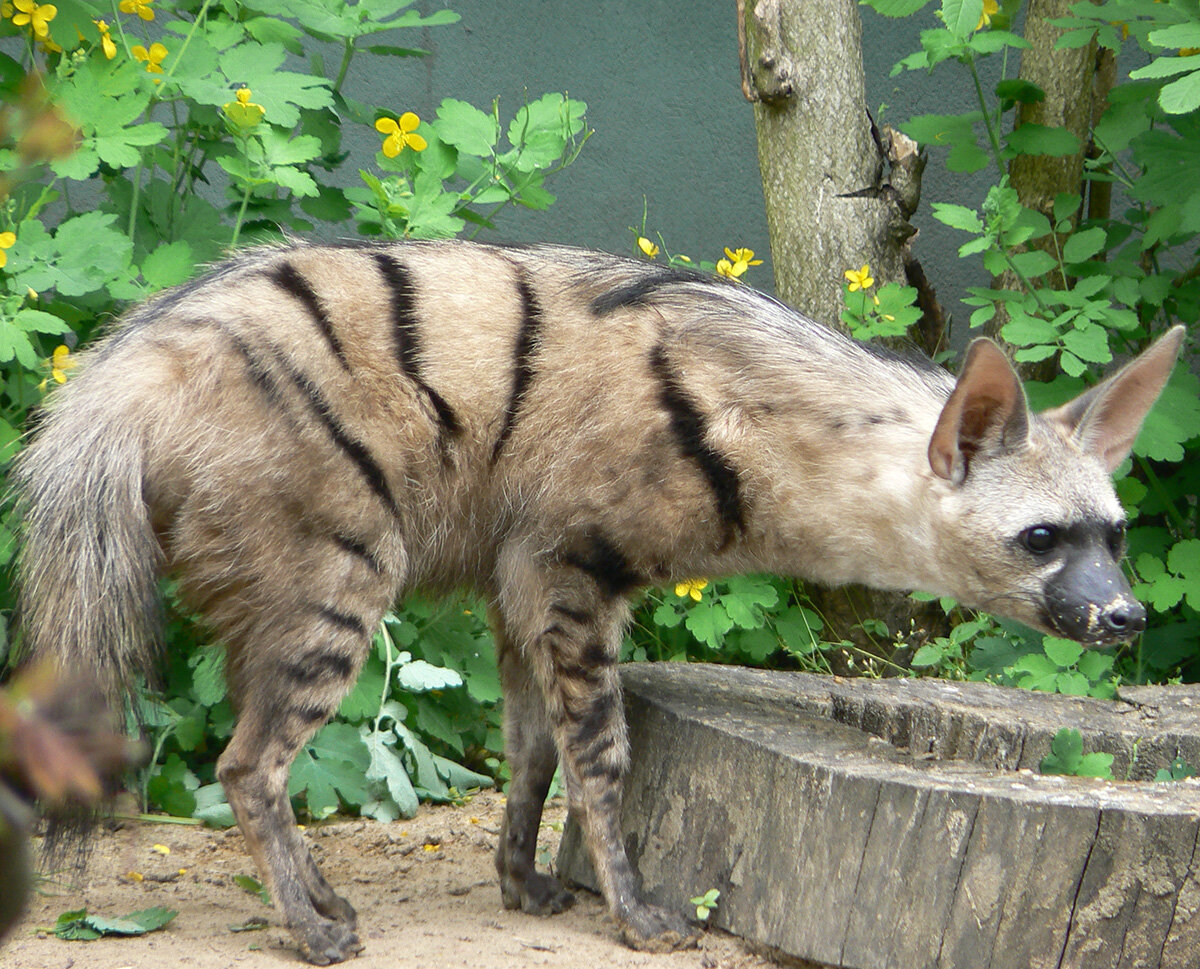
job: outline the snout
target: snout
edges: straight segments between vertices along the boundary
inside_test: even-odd
[[[1129,640],[1146,628],[1146,609],[1132,594],[1116,561],[1089,557],[1083,562],[1069,563],[1047,584],[1045,592],[1046,611],[1050,626],[1059,635],[1088,644],[1105,644]]]

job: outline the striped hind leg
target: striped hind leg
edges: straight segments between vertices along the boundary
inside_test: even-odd
[[[331,717],[356,677],[369,648],[371,635],[399,586],[405,558],[395,533],[378,533],[370,547],[345,535],[370,533],[362,523],[344,533],[331,524],[289,514],[281,508],[257,523],[258,534],[270,536],[270,543],[238,540],[253,529],[246,521],[222,522],[222,533],[214,532],[212,518],[189,520],[175,547],[184,593],[215,626],[227,650],[226,676],[237,719],[232,739],[220,757],[217,772],[250,851],[278,908],[308,961],[322,965],[349,958],[362,948],[355,932],[355,911],[322,877],[296,825],[287,790],[291,765],[304,744]]]
[[[379,617],[362,618],[325,606],[307,615],[293,615],[290,629],[273,618],[261,623],[261,635],[273,637],[277,646],[265,655],[244,657],[231,671],[231,694],[239,712],[232,740],[219,759],[217,772],[250,850],[274,900],[309,962],[324,964],[344,960],[362,949],[355,932],[356,914],[349,902],[337,895],[319,871],[298,829],[288,795],[289,768],[305,742],[328,720],[353,682],[369,645],[369,631]]]
[[[640,896],[637,876],[626,854],[620,827],[623,780],[628,762],[628,745],[617,665],[621,636],[629,614],[625,601],[582,567],[570,564],[554,567],[509,547],[502,556],[500,594],[497,602],[512,648],[516,645],[542,695],[541,705],[522,698],[517,709],[534,718],[535,736],[543,738],[546,723],[562,764],[571,810],[580,824],[600,887],[612,915],[620,925],[623,940],[633,948],[662,951],[695,943],[696,933],[681,914],[646,903]],[[507,870],[498,862],[502,878],[518,873],[516,844],[527,845],[536,835],[537,817],[530,806],[538,791],[532,787],[514,802],[510,794],[506,828]],[[518,744],[518,756],[530,761]],[[519,770],[514,764],[514,786]]]
[[[504,696],[505,750],[512,774],[495,860],[505,907],[539,915],[558,914],[574,903],[574,897],[554,876],[537,871],[535,859],[537,842],[543,808],[558,762],[558,756],[544,698],[519,645],[509,638],[498,612],[492,609],[491,621]]]

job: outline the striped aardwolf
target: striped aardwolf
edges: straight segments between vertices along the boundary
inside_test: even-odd
[[[1005,355],[986,339],[972,343],[957,381],[943,370],[859,345],[734,282],[581,250],[431,242],[321,246],[294,243],[244,252],[202,278],[136,307],[113,334],[85,354],[79,374],[54,395],[16,473],[24,518],[21,615],[28,652],[105,683],[115,699],[155,658],[158,575],[166,571],[223,641],[238,724],[217,769],[248,845],[305,957],[323,965],[359,952],[355,911],[321,876],[295,824],[286,788],[291,761],[352,684],[382,614],[406,589],[470,586],[487,596],[505,694],[506,743],[513,776],[496,860],[504,905],[542,915],[565,910],[573,896],[533,863],[542,805],[558,760],[608,905],[628,945],[667,949],[695,938],[683,916],[640,901],[618,825],[627,743],[616,664],[630,594],[648,584],[761,569],[822,582],[925,589],[1093,644],[1127,639],[1145,624],[1120,570],[1124,516],[1109,482],[1169,375],[1184,335],[1179,328],[1073,403],[1035,416]]]

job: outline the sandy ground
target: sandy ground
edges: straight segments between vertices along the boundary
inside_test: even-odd
[[[569,913],[542,919],[503,909],[492,863],[503,803],[501,795],[485,792],[462,807],[422,806],[417,818],[388,825],[370,821],[334,821],[307,829],[315,856],[332,885],[357,907],[364,952],[349,964],[357,969],[471,967],[481,969],[546,966],[582,969],[637,966],[652,969],[763,969],[773,964],[747,951],[737,939],[715,931],[706,932],[696,950],[667,954],[638,953],[622,946],[599,898],[584,891]],[[10,969],[136,969],[304,966],[275,912],[234,883],[233,876],[256,874],[239,832],[132,822],[99,837],[90,864],[74,885],[48,884],[31,901],[25,917],[0,949],[0,968]],[[111,918],[153,906],[174,908],[180,913],[165,929],[139,937],[79,942],[62,941],[44,931],[62,912],[85,907],[93,914]],[[565,809],[552,803],[543,823],[540,851],[556,852]],[[266,927],[253,931],[230,931],[254,919],[266,919]]]

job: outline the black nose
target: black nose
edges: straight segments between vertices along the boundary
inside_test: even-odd
[[[1130,637],[1143,631],[1146,626],[1146,610],[1137,600],[1120,598],[1102,612],[1100,622],[1107,632],[1117,636]]]

